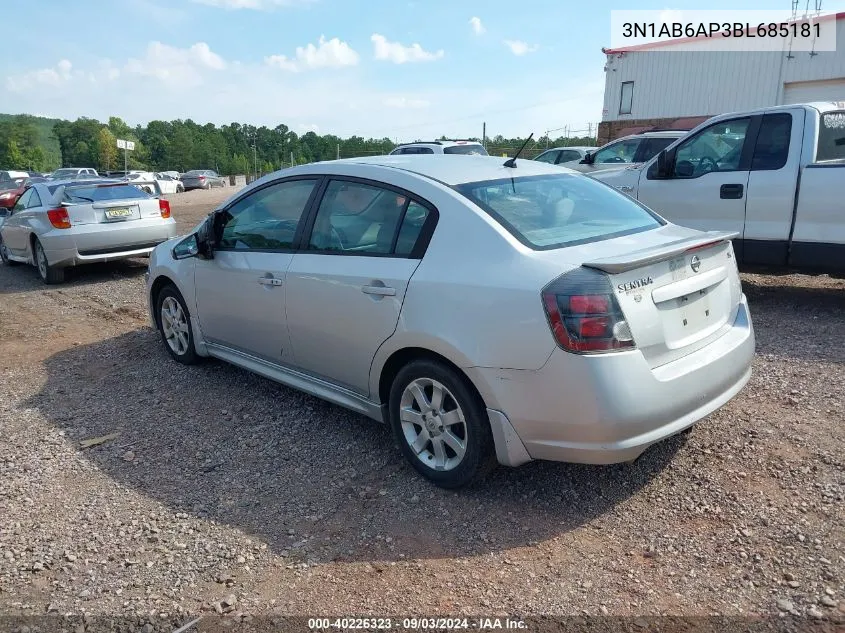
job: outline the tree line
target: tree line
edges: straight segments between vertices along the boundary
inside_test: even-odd
[[[83,117],[73,121],[43,118],[26,115],[0,115],[0,169],[22,169],[36,171],[50,171],[59,167],[94,167],[101,171],[124,169],[124,151],[117,148],[117,139],[133,141],[136,148],[128,153],[128,168],[157,171],[170,170],[213,169],[222,174],[267,173],[284,167],[318,161],[389,153],[396,145],[393,140],[359,137],[341,138],[331,134],[319,135],[312,131],[298,135],[282,123],[273,128],[237,123],[219,126],[210,123],[202,125],[190,120],[152,121],[145,125],[130,126],[117,116],[105,122]],[[524,156],[533,157],[548,146],[593,145],[594,139],[584,137],[548,139],[543,136],[527,146]],[[523,144],[523,139],[496,136],[486,140],[487,151],[492,155],[511,154]]]

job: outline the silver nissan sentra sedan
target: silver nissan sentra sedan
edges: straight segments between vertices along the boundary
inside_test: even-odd
[[[156,198],[127,182],[99,179],[50,181],[35,184],[24,192],[0,226],[0,257],[5,265],[24,263],[35,265],[44,283],[53,284],[63,282],[66,268],[82,264],[108,261],[148,255],[156,245],[176,236],[176,227],[168,201]]]
[[[497,463],[516,466],[536,458],[598,464],[631,461],[656,442],[683,431],[736,396],[749,378],[756,341],[728,233],[704,232],[672,225],[632,199],[588,177],[537,161],[519,160],[510,168],[500,158],[420,155],[364,158],[311,164],[270,174],[232,196],[190,234],[158,246],[151,254],[147,285],[151,317],[173,359],[189,364],[211,355],[389,424],[406,458],[418,472],[442,487],[459,487],[488,472]]]

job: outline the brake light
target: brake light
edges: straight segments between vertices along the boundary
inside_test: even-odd
[[[206,177],[202,175],[197,178],[200,180],[204,180]]]
[[[627,322],[613,293],[609,278],[603,274],[587,268],[580,268],[563,275],[547,286],[542,293],[542,300],[553,335],[558,345],[567,351],[578,353],[593,353],[635,348],[635,344]]]
[[[160,213],[162,218],[171,218],[171,211],[169,201],[161,199],[159,199],[159,205]]]
[[[47,215],[50,222],[53,227],[59,229],[66,229],[71,228],[71,222],[67,211],[64,207],[47,210]]]

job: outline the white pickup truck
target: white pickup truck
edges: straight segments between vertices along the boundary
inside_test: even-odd
[[[735,233],[734,247],[740,264],[783,267],[812,271],[845,273],[845,103],[832,102],[782,106],[716,116],[706,121],[646,163],[613,172],[598,172],[592,176],[630,195],[674,223],[702,230],[720,230]]]

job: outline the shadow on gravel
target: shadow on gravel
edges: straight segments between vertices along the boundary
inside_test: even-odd
[[[743,280],[743,290],[748,298],[757,341],[757,351],[761,354],[772,354],[779,357],[810,361],[819,360],[836,363],[845,363],[845,289],[757,283],[752,280]]]
[[[44,361],[48,376],[42,389],[26,406],[37,408],[73,442],[120,431],[119,439],[84,451],[85,456],[121,485],[132,488],[178,512],[211,519],[257,536],[277,553],[287,551],[293,560],[383,560],[471,555],[523,546],[557,536],[608,512],[649,483],[670,461],[686,439],[680,435],[654,447],[632,465],[598,467],[536,462],[517,470],[499,468],[490,479],[458,492],[443,491],[426,483],[402,460],[386,426],[223,363],[211,362],[188,368],[170,360],[153,329],[145,329],[91,345],[65,350]]]
[[[41,280],[35,267],[27,265],[7,266],[0,264],[0,295],[43,290],[47,288],[62,288],[87,285],[115,279],[141,277],[147,269],[147,259],[140,258],[72,267],[66,270],[65,282],[55,286],[47,286]]]

